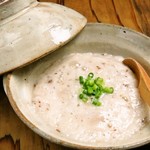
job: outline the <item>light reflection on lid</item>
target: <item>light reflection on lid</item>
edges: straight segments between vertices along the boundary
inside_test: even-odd
[[[69,39],[71,37],[70,28],[63,28],[60,26],[56,26],[52,28],[49,30],[49,31],[51,35],[52,39],[52,41],[56,44],[60,44],[60,43],[65,41]]]

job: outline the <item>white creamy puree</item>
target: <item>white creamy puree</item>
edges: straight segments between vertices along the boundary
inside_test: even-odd
[[[43,121],[43,122],[47,123],[47,128],[51,127],[61,134],[71,139],[86,143],[103,142],[107,142],[109,139],[109,143],[129,138],[133,134],[142,128],[146,123],[148,121],[147,114],[148,113],[146,107],[140,98],[138,89],[137,88],[137,81],[133,73],[129,68],[122,64],[123,57],[119,56],[114,56],[106,54],[88,53],[73,53],[60,59],[53,63],[51,67],[47,68],[45,72],[41,76],[34,89],[32,102],[33,102],[35,111]],[[105,95],[100,99],[102,106],[95,106],[90,103],[84,103],[78,98],[80,86],[78,78],[81,75],[87,78],[88,72],[93,72],[96,77],[100,77],[104,78],[106,86],[110,86],[114,87],[114,93]]]

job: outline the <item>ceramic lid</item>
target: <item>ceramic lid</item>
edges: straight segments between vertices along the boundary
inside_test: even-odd
[[[53,3],[40,3],[34,0],[26,0],[26,2],[23,0],[15,0],[16,3],[14,3],[14,0],[7,0],[0,3],[0,44],[0,74],[2,74],[12,70],[30,63],[44,56],[60,47],[66,43],[70,40],[81,31],[86,24],[86,18],[77,12],[69,8]],[[8,4],[11,9],[7,12],[8,8]]]

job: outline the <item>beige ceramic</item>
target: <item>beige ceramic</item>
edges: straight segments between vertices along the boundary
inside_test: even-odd
[[[0,74],[2,74],[9,71],[34,61],[42,57],[52,51],[63,45],[74,37],[78,33],[82,30],[86,23],[86,18],[77,12],[66,7],[52,3],[40,3],[35,0],[6,0],[0,3],[0,61]]]
[[[43,123],[41,118],[37,117],[35,112],[32,111],[31,107],[32,103],[31,102],[32,92],[35,84],[39,78],[41,74],[45,71],[47,67],[49,67],[52,61],[69,53],[76,52],[82,53],[85,52],[95,52],[104,53],[106,52],[111,54],[120,55],[127,57],[132,57],[138,60],[145,68],[150,75],[150,53],[149,49],[150,45],[150,39],[147,37],[141,34],[122,27],[102,24],[88,24],[82,32],[72,41],[63,47],[42,59],[28,66],[13,72],[7,75],[4,79],[4,87],[10,102],[13,108],[22,121],[30,127],[31,129],[45,138],[52,141],[63,145],[77,148],[94,149],[115,149],[119,148],[123,149],[127,149],[140,146],[150,142],[150,124],[148,123],[143,129],[136,133],[129,139],[122,142],[117,142],[113,145],[98,143],[96,145],[92,144],[85,144],[79,141],[73,141],[68,138],[61,135],[52,128],[50,128],[50,133],[46,132],[45,128],[46,122]]]

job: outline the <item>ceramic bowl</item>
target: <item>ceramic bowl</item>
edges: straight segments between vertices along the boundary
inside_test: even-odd
[[[0,35],[4,35],[0,37],[0,74],[2,74],[12,70],[30,63],[44,56],[65,44],[81,31],[86,24],[86,18],[77,12],[71,9],[64,6],[53,3],[40,3],[34,0],[12,0],[14,1],[9,1],[3,4],[0,4]]]
[[[44,72],[50,65],[53,61],[59,57],[63,57],[69,53],[77,52],[82,53],[86,52],[90,52],[107,53],[115,55],[121,55],[125,57],[132,57],[139,61],[147,71],[150,75],[150,53],[149,49],[150,45],[150,38],[129,29],[118,26],[109,25],[103,24],[98,24],[88,24],[80,34],[73,40],[69,43],[63,47],[54,52],[40,60],[28,66],[13,72],[4,77],[4,87],[10,102],[12,106],[16,113],[24,123],[34,131],[43,137],[47,139],[56,143],[71,147],[83,149],[116,149],[120,148],[123,149],[127,149],[140,146],[150,142],[150,125],[149,123],[142,129],[127,140],[122,142],[117,142],[113,145],[110,145],[109,142],[106,144],[86,144],[79,141],[72,140],[64,136],[59,134],[55,129],[49,127],[49,131],[46,130],[46,122],[43,123],[42,119],[37,116],[36,112],[32,111],[31,106],[32,104],[31,99],[33,90],[36,83],[40,77]]]

